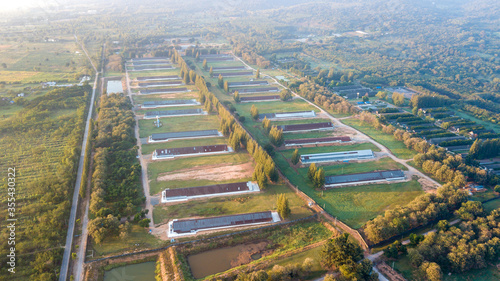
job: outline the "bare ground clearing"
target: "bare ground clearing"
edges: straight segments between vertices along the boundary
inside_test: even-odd
[[[253,163],[249,162],[244,164],[234,165],[223,164],[215,165],[201,166],[197,166],[192,168],[180,170],[175,172],[163,173],[158,176],[157,181],[187,180],[200,180],[221,181],[239,178],[251,177],[253,173]]]

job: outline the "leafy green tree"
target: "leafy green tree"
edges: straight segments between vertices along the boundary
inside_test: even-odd
[[[211,79],[213,76],[213,68],[211,65],[209,72],[209,75]]]
[[[260,69],[261,68],[257,69],[256,73],[255,78],[259,79],[260,77]]]
[[[291,90],[285,89],[280,92],[280,99],[283,101],[287,101],[291,99],[292,99],[292,95],[290,91]]]
[[[252,117],[254,120],[258,120],[259,116],[259,112],[256,106],[254,105],[252,105],[250,112]]]
[[[203,65],[202,66],[205,71],[208,69],[207,61],[205,58],[203,61]]]
[[[282,218],[285,219],[290,215],[291,211],[289,206],[289,202],[285,195],[286,194],[279,194],[277,200],[277,211]]]
[[[300,153],[299,155],[298,149],[295,149],[292,155],[291,160],[292,164],[295,165],[299,162],[300,158]]]
[[[392,95],[392,98],[393,102],[396,106],[400,106],[404,105],[404,99],[405,101],[404,95],[396,92],[395,91]]]
[[[448,230],[450,226],[448,221],[446,220],[440,220],[437,225],[438,230],[442,231],[446,231]]]
[[[219,74],[218,79],[218,84],[219,88],[223,89],[224,87],[224,80],[222,74]]]
[[[190,83],[190,79],[189,74],[187,71],[185,74],[184,72],[183,80],[185,84],[189,84]]]
[[[140,222],[139,220],[139,226],[144,227],[144,228],[148,227],[151,220],[146,218],[144,220],[143,218]]]
[[[365,102],[369,101],[369,98],[367,94],[362,97],[362,101]]]
[[[339,267],[346,264],[354,262],[355,263],[359,261],[363,258],[363,251],[360,246],[349,240],[349,234],[345,233],[339,236],[329,240],[325,245],[321,253],[321,257],[324,265],[329,268],[335,267]]]
[[[224,81],[224,85],[223,88],[224,86],[224,91],[227,93],[229,93],[229,89],[228,82],[226,81]]]
[[[468,201],[464,203],[462,203],[462,207],[458,209],[455,213],[460,216],[461,220],[469,220],[467,221],[474,220],[477,216],[481,216],[485,214],[484,209],[481,202],[477,201]]]
[[[310,181],[313,181],[317,171],[317,168],[315,163],[312,163],[309,167],[307,174],[308,177]]]
[[[234,94],[233,99],[234,97],[235,102],[238,103],[241,101],[239,92],[237,91],[235,91]]]
[[[381,100],[386,100],[388,95],[387,92],[383,91],[379,91],[376,95],[376,97],[380,99]]]
[[[269,133],[269,132],[271,128],[271,122],[267,117],[267,116],[263,119],[262,124],[262,125],[264,129],[267,132],[265,133]]]
[[[325,173],[323,169],[324,168],[321,168],[317,170],[314,177],[314,186],[317,188],[321,188],[324,186],[325,182]]]

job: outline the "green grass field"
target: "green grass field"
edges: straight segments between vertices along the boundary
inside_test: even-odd
[[[113,253],[131,250],[150,248],[159,247],[164,245],[168,243],[157,238],[153,235],[149,234],[145,229],[137,225],[132,225],[131,230],[125,240],[119,237],[108,238],[104,240],[101,244],[92,243],[91,247],[95,251],[94,256],[98,257],[106,255]],[[138,247],[134,245],[139,244]]]
[[[325,176],[338,175],[349,174],[370,172],[380,170],[392,170],[396,169],[407,170],[405,166],[398,163],[390,158],[386,157],[377,161],[373,161],[360,163],[340,163],[336,165],[321,166],[325,171]],[[300,172],[307,176],[307,168],[299,168]]]
[[[160,143],[144,144],[142,146],[142,154],[150,154],[156,149],[162,149],[171,148],[184,147],[197,146],[210,145],[227,144],[227,139],[223,137],[211,137],[209,138],[187,139],[177,140],[173,140],[165,142]]]
[[[418,153],[409,149],[405,146],[403,142],[397,140],[391,135],[389,135],[370,126],[365,124],[362,124],[360,120],[356,119],[344,119],[340,121],[344,122],[343,123],[361,131],[376,141],[385,146],[396,156],[403,159],[411,159]]]
[[[274,102],[264,102],[254,103],[260,113],[276,113],[282,112],[305,111],[309,111],[313,110],[319,113],[319,110],[315,108],[306,102],[302,100],[292,100],[294,101],[282,102],[278,103]],[[239,103],[234,105],[238,113],[247,117],[250,118],[250,110],[252,106],[252,103]]]
[[[307,178],[307,168],[299,169],[297,172],[292,168],[281,154],[277,154],[274,159],[287,178],[309,196],[329,213],[354,228],[360,228],[369,220],[384,212],[385,210],[393,208],[398,205],[403,205],[407,204],[417,196],[423,194],[420,184],[416,181],[388,184],[378,184],[338,188],[325,191],[316,190]],[[348,165],[344,166],[346,170],[342,171],[342,165],[326,166],[324,168],[329,175],[350,173],[372,171],[378,169],[385,169],[391,167],[398,167],[397,163],[393,163],[389,160],[380,160],[381,162],[372,161],[365,163]]]
[[[320,256],[324,246],[320,246],[313,248],[297,254],[291,256],[277,261],[275,263],[271,263],[265,270],[271,270],[274,265],[278,265],[286,267],[288,265],[298,264],[302,265],[304,263],[305,259],[309,258],[313,260],[312,266],[310,267],[308,276],[303,280],[310,280],[318,278],[325,274],[328,270],[325,270],[321,264],[321,260]]]
[[[160,174],[190,168],[201,166],[221,164],[234,165],[251,162],[251,159],[248,153],[240,152],[238,153],[232,153],[206,156],[182,158],[171,160],[157,161],[153,162],[148,165],[148,175],[150,182],[150,190],[151,196],[166,188],[176,188],[207,185],[211,184],[224,183],[239,181],[238,179],[233,179],[225,181],[194,180],[182,181],[157,181],[157,178]],[[248,179],[242,178],[241,180],[250,180]]]
[[[155,223],[161,223],[176,218],[184,218],[198,216],[204,217],[254,212],[258,212],[272,210],[276,210],[276,200],[278,194],[285,194],[289,200],[291,211],[290,219],[295,219],[311,215],[312,211],[306,207],[303,201],[289,188],[285,185],[270,185],[267,189],[258,193],[245,194],[237,196],[227,196],[193,201],[169,206],[161,205],[156,205],[153,213]]]
[[[329,119],[324,119],[317,118],[313,119],[295,120],[277,121],[271,121],[271,124],[276,126],[283,125],[302,124],[321,123],[327,122],[331,122],[331,120]]]
[[[490,212],[496,209],[500,208],[500,199],[496,199],[483,204],[483,206],[486,212]]]
[[[186,116],[174,117],[160,118],[163,125],[159,128],[154,126],[154,119],[143,119],[139,120],[140,136],[141,138],[145,137],[149,137],[153,133],[161,133],[172,132],[189,131],[200,130],[219,129],[218,115],[199,115],[197,116]]]

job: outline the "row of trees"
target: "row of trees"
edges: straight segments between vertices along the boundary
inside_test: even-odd
[[[267,186],[269,181],[276,182],[279,178],[274,162],[268,153],[254,140],[248,134],[241,125],[237,122],[235,118],[224,106],[217,98],[214,94],[210,92],[203,77],[197,76],[195,84],[199,90],[200,96],[200,101],[202,101],[220,116],[220,130],[224,135],[229,137],[229,144],[236,151],[243,148],[247,150],[256,162],[256,166],[253,174],[252,179],[258,182],[260,188],[265,189]],[[178,60],[183,60],[181,56]]]
[[[99,113],[95,126],[95,130],[92,136],[95,140],[94,168],[92,176],[92,190],[89,210],[95,218],[89,221],[89,233],[96,243],[101,243],[105,238],[118,235],[120,230],[124,230],[119,235],[125,237],[129,228],[128,226],[120,228],[119,219],[123,216],[137,215],[138,206],[144,202],[144,197],[141,191],[140,184],[141,167],[136,158],[137,153],[136,140],[134,134],[135,121],[133,115],[131,102],[125,95],[121,94],[102,95],[100,102]],[[138,215],[136,221],[142,216]]]
[[[416,198],[406,206],[398,206],[392,210],[388,210],[382,215],[377,216],[374,220],[368,221],[364,227],[364,232],[371,242],[376,243],[383,241],[401,233],[422,225],[426,225],[430,222],[447,218],[465,202],[467,201],[467,195],[465,191],[457,188],[451,184],[446,184],[436,190],[438,191],[434,194],[429,193],[420,196]]]
[[[469,151],[470,158],[471,157],[475,159],[479,159],[492,158],[497,156],[500,155],[500,139],[494,139],[482,140],[476,139],[478,140],[475,140]]]
[[[308,178],[313,184],[315,188],[321,188],[324,186],[325,182],[325,173],[323,168],[318,169],[315,163],[312,163],[309,167],[307,174]]]

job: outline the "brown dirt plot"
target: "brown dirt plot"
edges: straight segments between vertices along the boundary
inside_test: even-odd
[[[159,181],[184,180],[200,180],[221,181],[239,178],[251,177],[253,172],[253,164],[251,162],[237,165],[231,165],[223,164],[217,165],[199,166],[187,169],[179,170],[174,172],[164,173],[160,174],[157,179]]]

